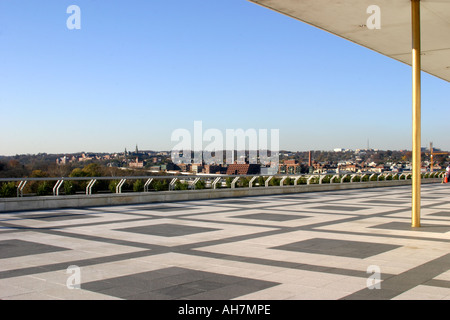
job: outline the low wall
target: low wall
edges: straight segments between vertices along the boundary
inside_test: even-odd
[[[10,198],[0,199],[0,212],[33,210],[42,209],[71,208],[114,205],[180,201],[224,198],[269,195],[341,190],[384,187],[401,186],[411,185],[411,180],[391,180],[387,181],[322,184],[318,184],[291,186],[280,186],[226,189],[211,189],[179,191],[137,192],[133,193],[111,194],[77,195],[65,196],[41,196],[18,198]],[[421,180],[423,184],[436,183],[441,183],[441,179],[430,178]]]

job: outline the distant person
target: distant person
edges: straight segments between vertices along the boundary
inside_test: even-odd
[[[446,174],[445,178],[444,183],[448,183],[450,180],[450,164],[449,164],[446,169]]]

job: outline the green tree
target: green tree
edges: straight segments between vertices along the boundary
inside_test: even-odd
[[[91,163],[82,169],[82,170],[86,175],[84,176],[91,177],[99,177],[103,176],[103,171],[101,166],[97,163]]]
[[[72,177],[85,177],[86,175],[86,173],[80,168],[77,168],[73,169],[69,176]]]
[[[97,163],[92,163],[82,168],[77,168],[73,169],[69,176],[72,177],[102,177],[104,171],[102,167]]]
[[[177,180],[175,184],[175,190],[187,190],[189,186],[190,185],[186,182],[184,182],[184,183],[178,180]]]
[[[167,180],[163,179],[159,179],[153,182],[153,188],[157,191],[163,191],[168,190],[168,188],[169,184],[168,184]]]
[[[269,181],[269,185],[272,186],[279,186],[280,184],[281,179],[279,178],[274,177]]]
[[[117,180],[111,180],[108,185],[108,188],[112,193],[116,193],[116,188],[118,184],[121,181]]]
[[[307,178],[305,177],[300,177],[297,182],[298,185],[303,184],[307,184]]]
[[[71,195],[75,194],[76,190],[76,189],[73,182],[71,181],[64,181],[63,186],[64,191],[65,195]]]
[[[17,195],[17,188],[14,182],[8,182],[10,183],[5,183],[1,186],[0,191],[0,196],[3,197],[13,197]]]
[[[206,185],[204,180],[199,180],[195,185],[195,189],[205,189]]]
[[[243,177],[245,178],[241,178],[240,180],[243,187],[249,187],[249,182],[250,184],[251,177]]]
[[[265,185],[265,180],[263,176],[259,176],[258,181],[259,186],[264,187]]]
[[[37,190],[36,192],[38,196],[43,196],[52,194],[53,186],[47,181],[43,181],[38,184]]]
[[[39,170],[33,170],[31,174],[31,177],[36,178],[40,178],[47,177],[48,175],[47,173],[42,170],[38,169]]]
[[[144,183],[141,179],[137,179],[139,180],[134,181],[133,186],[133,191],[136,192],[142,192],[144,189]]]

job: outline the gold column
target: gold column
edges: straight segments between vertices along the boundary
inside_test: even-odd
[[[412,167],[413,172],[412,179],[412,227],[420,227],[421,186],[421,48],[420,25],[420,0],[411,0],[412,16],[412,87],[413,95],[412,99],[413,109],[413,125],[412,123],[413,132]]]

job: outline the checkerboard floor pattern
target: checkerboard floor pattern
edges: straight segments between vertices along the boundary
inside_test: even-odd
[[[59,299],[82,300],[129,299],[161,300],[180,299],[213,300],[247,299],[257,300],[308,299],[450,299],[450,186],[439,184],[422,186],[422,228],[410,228],[410,187],[395,187],[265,196],[233,199],[217,199],[134,205],[0,213],[0,299]],[[78,268],[79,289],[71,288],[72,271],[74,266]],[[373,267],[379,271],[379,282],[374,281]],[[368,289],[376,283],[378,288]]]

